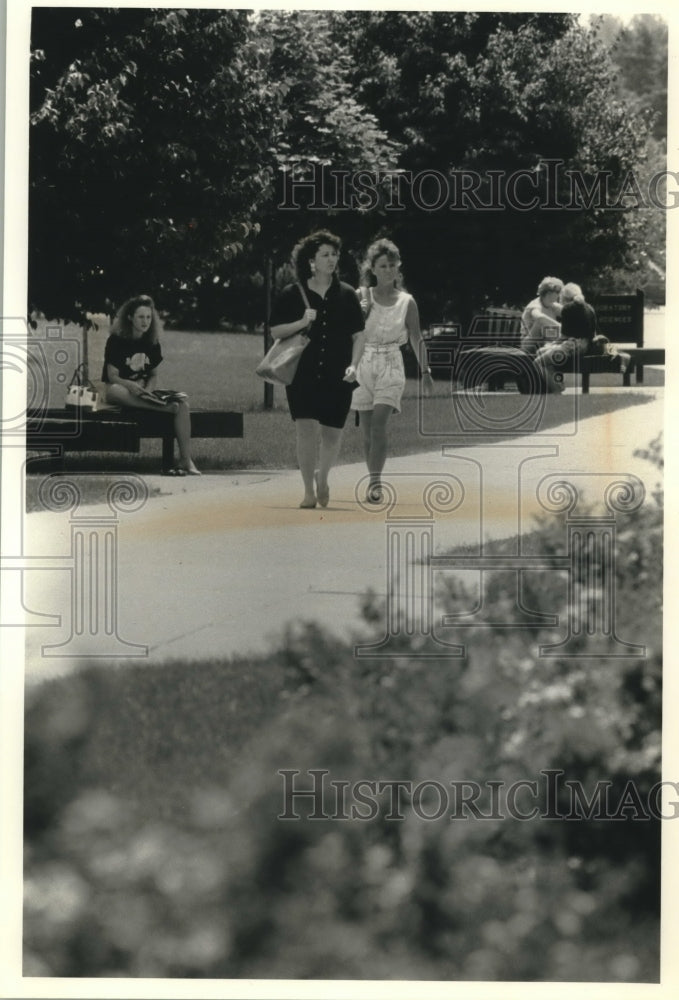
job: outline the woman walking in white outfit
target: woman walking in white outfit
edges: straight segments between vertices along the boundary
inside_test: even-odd
[[[387,455],[388,443],[387,428],[390,415],[399,411],[405,383],[405,374],[400,347],[409,340],[420,365],[425,393],[429,393],[433,384],[430,370],[426,363],[426,349],[421,335],[417,305],[413,297],[401,288],[399,250],[390,240],[380,239],[369,247],[362,270],[363,285],[358,292],[365,318],[365,346],[356,374],[358,385],[352,396],[352,408],[360,413],[360,423],[363,431],[365,454],[369,475],[368,502],[380,502],[382,494],[380,483]]]

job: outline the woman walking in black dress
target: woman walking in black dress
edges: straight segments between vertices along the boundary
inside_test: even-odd
[[[294,380],[286,389],[291,416],[296,425],[297,455],[304,486],[304,494],[300,508],[326,507],[329,500],[328,475],[338,456],[343,430],[351,403],[352,389],[364,343],[362,311],[353,287],[338,280],[337,269],[341,240],[324,229],[305,238],[293,249],[292,261],[298,282],[283,289],[275,302],[271,322],[271,334],[277,340],[304,331],[310,340],[300,358]]]

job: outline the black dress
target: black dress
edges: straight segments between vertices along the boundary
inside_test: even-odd
[[[292,419],[314,419],[326,426],[340,428],[344,426],[351,405],[352,385],[343,380],[346,369],[351,362],[353,336],[364,328],[363,315],[354,288],[334,278],[324,297],[307,287],[306,291],[310,307],[316,310],[316,320],[304,331],[311,340],[301,356],[293,382],[285,388]],[[271,326],[298,321],[306,308],[298,285],[292,284],[285,287],[278,297],[272,311]]]

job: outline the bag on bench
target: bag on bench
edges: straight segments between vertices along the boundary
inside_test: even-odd
[[[97,410],[99,399],[99,395],[91,381],[85,376],[85,365],[83,361],[75,370],[67,389],[65,404],[65,408],[80,408],[90,410],[93,412]]]

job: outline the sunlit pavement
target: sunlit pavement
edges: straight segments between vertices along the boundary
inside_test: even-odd
[[[362,630],[360,598],[370,590],[383,597],[388,590],[387,571],[398,563],[403,575],[429,551],[438,554],[464,543],[480,553],[482,543],[530,531],[536,515],[559,506],[559,482],[571,482],[587,505],[604,512],[614,484],[641,480],[649,492],[660,479],[657,468],[632,452],[646,447],[663,426],[663,389],[638,388],[646,403],[531,434],[491,446],[433,437],[427,453],[387,461],[385,503],[374,506],[362,502],[365,494],[365,468],[361,465],[340,466],[333,471],[329,507],[300,510],[301,482],[297,471],[243,472],[179,479],[146,476],[147,486],[161,492],[132,512],[114,511],[108,506],[27,515],[24,551],[36,568],[25,574],[25,605],[31,613],[26,634],[26,674],[29,681],[51,677],[100,656],[103,661],[131,656],[140,663],[254,653],[271,648],[288,621],[313,620],[345,639]],[[431,604],[432,576],[416,572],[409,576],[409,601]],[[449,642],[454,639],[445,628],[440,634]]]

